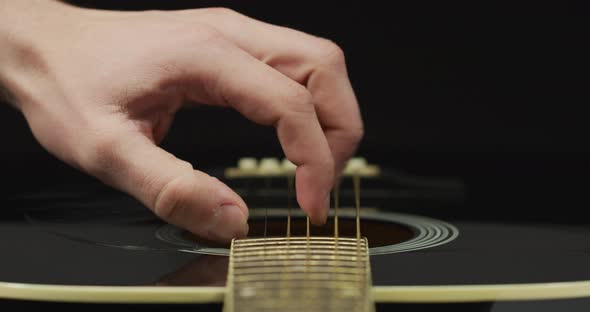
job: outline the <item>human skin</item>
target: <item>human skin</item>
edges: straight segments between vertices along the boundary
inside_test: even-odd
[[[328,214],[331,190],[346,161],[354,154],[363,135],[363,126],[356,98],[348,77],[343,51],[331,41],[291,29],[262,22],[224,8],[191,9],[187,10],[122,12],[81,8],[50,0],[0,0],[0,83],[9,93],[15,108],[22,112],[36,139],[49,152],[68,164],[137,199],[162,219],[207,239],[226,241],[247,235],[248,206],[240,196],[223,183],[159,147],[179,109],[191,102],[233,108],[253,122],[274,127],[286,157],[296,165],[296,190],[298,204],[310,217],[313,224],[323,224]]]

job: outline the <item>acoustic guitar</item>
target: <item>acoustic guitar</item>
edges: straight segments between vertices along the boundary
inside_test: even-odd
[[[333,206],[326,226],[311,226],[294,199],[293,180],[294,166],[286,160],[243,158],[234,166],[209,170],[239,193],[250,206],[249,235],[228,245],[203,240],[182,229],[163,222],[132,198],[102,185],[59,185],[45,193],[20,194],[3,204],[0,231],[1,264],[0,271],[0,298],[6,301],[84,306],[137,306],[152,307],[166,305],[166,310],[187,306],[192,310],[206,309],[229,311],[371,311],[394,307],[396,311],[437,311],[442,307],[452,306],[455,311],[500,311],[509,304],[535,304],[544,308],[566,303],[569,310],[590,311],[590,229],[586,224],[564,225],[536,222],[505,222],[449,217],[444,212],[464,200],[465,188],[461,180],[412,176],[355,158],[349,162],[334,194]]]

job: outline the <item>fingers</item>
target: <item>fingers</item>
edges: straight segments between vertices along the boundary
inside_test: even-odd
[[[290,78],[306,86],[311,94],[317,115],[323,128],[335,162],[337,174],[343,169],[345,162],[355,153],[359,143],[364,134],[362,118],[354,92],[348,77],[344,55],[341,49],[330,41],[312,36],[292,29],[276,26],[258,21],[229,10],[216,8],[203,10],[187,11],[184,17],[204,23],[216,29],[244,50],[273,67]]]
[[[110,133],[104,131],[91,144],[92,156],[86,157],[87,171],[109,184],[134,196],[154,212],[157,216],[170,223],[183,228],[201,237],[213,240],[227,242],[234,238],[245,237],[248,230],[247,219],[248,213],[246,205],[238,195],[218,180],[200,171],[195,171],[189,163],[180,160],[155,145],[146,137],[133,131],[122,130]],[[120,129],[119,125],[113,125],[105,129]]]
[[[343,169],[346,161],[354,155],[364,134],[363,124],[358,104],[350,82],[347,77],[342,54],[338,50],[331,56],[327,56],[327,59],[333,58],[334,62],[330,62],[322,67],[318,67],[309,75],[307,87],[314,96],[314,102],[316,102],[316,111],[321,121],[334,158],[336,163],[336,172],[339,174]]]
[[[190,98],[196,102],[231,106],[252,121],[265,125],[275,125],[279,140],[287,158],[298,166],[296,176],[297,199],[302,209],[307,213],[314,224],[324,224],[328,213],[330,196],[334,175],[334,163],[327,141],[317,117],[311,95],[306,88],[238,48],[228,43],[217,43],[218,47],[208,53],[208,62],[201,62],[198,56],[186,60],[189,73],[198,73],[193,76],[188,93]],[[211,46],[217,45],[210,42]]]

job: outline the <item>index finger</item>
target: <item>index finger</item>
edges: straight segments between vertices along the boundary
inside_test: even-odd
[[[280,142],[286,157],[297,166],[296,173],[296,181],[297,199],[301,207],[310,217],[312,224],[324,224],[329,210],[330,194],[334,180],[334,161],[327,141],[317,116],[312,96],[306,88],[237,47],[229,43],[223,43],[216,47],[211,45],[207,57],[191,54],[187,61],[194,69],[185,72],[194,73],[192,86],[203,85],[203,77],[210,77],[206,80],[212,83],[205,89],[197,87],[189,91],[189,97],[199,102],[230,106],[252,121],[265,125],[274,125]],[[207,63],[201,60],[208,59]]]
[[[317,113],[321,122],[335,161],[337,173],[341,172],[347,160],[356,152],[358,145],[364,134],[363,125],[359,106],[347,74],[343,51],[333,43],[324,43],[326,51],[323,58],[316,60],[317,64],[309,76],[307,87],[313,95]]]
[[[335,44],[328,40],[320,38],[292,29],[274,25],[253,19],[235,12],[223,9],[206,9],[193,12],[198,16],[199,22],[205,23],[221,32],[244,50],[269,64],[285,75],[301,84],[305,84],[312,95],[315,110],[331,150],[335,163],[336,172],[340,173],[348,159],[356,152],[358,145],[364,134],[361,112],[348,75],[343,51]],[[193,18],[193,14],[188,14],[188,18]]]

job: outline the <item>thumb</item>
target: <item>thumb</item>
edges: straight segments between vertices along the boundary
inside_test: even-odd
[[[247,219],[248,215],[247,207],[243,200],[226,185],[217,179],[203,172],[194,170],[191,164],[181,160],[157,146],[145,136],[134,133],[128,136],[114,136],[110,139],[103,139],[94,152],[94,160],[90,166],[90,172],[107,184],[127,193],[139,200],[163,220],[183,228],[200,237],[216,241],[227,242],[234,238],[245,237],[248,231]]]

